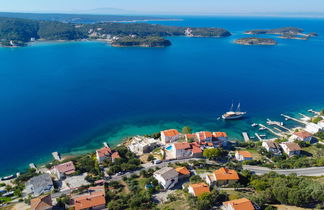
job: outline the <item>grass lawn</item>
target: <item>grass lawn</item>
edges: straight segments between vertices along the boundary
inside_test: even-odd
[[[158,205],[158,208],[162,210],[166,209],[171,210],[176,210],[180,209],[183,210],[187,210],[191,209],[188,203],[183,191],[182,190],[178,190],[172,195],[175,195],[177,199],[175,200],[177,201],[168,202]]]
[[[261,160],[262,159],[262,155],[259,154],[256,149],[242,149],[249,152],[250,152],[254,160]]]
[[[307,152],[308,153],[312,154],[313,157],[319,157],[324,156],[324,149],[322,148],[317,148],[317,147],[313,145],[311,146],[302,148],[302,150]]]

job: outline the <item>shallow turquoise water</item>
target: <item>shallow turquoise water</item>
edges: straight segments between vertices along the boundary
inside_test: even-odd
[[[324,41],[324,19],[237,18],[193,17],[186,17],[180,22],[157,22],[163,24],[202,26],[217,26],[229,29],[234,35],[228,38],[194,38],[176,37],[170,38],[173,44],[170,48],[151,49],[135,48],[114,48],[104,43],[97,42],[69,43],[40,43],[27,48],[11,49],[0,48],[0,144],[0,174],[12,173],[25,167],[31,162],[39,163],[50,159],[50,152],[57,151],[74,154],[95,149],[105,141],[113,145],[118,144],[124,137],[156,132],[162,129],[175,128],[180,129],[187,124],[195,130],[226,131],[232,139],[241,139],[241,132],[247,131],[252,135],[258,131],[251,128],[252,122],[265,122],[266,117],[275,120],[283,120],[279,115],[283,112],[294,115],[309,108],[324,108],[324,57],[323,53]],[[283,26],[297,26],[303,28],[308,32],[318,32],[320,36],[309,41],[293,40],[278,40],[279,46],[242,46],[233,44],[233,39],[244,36],[241,31],[256,28],[273,28]],[[227,122],[216,119],[228,109],[232,100],[241,102],[243,110],[248,112],[247,119]]]

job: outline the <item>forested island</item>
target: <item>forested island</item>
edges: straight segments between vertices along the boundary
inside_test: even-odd
[[[299,28],[295,27],[281,27],[283,28],[269,29],[259,29],[246,31],[245,34],[259,35],[263,34],[276,35],[281,35],[277,38],[290,39],[297,39],[306,40],[310,38],[310,37],[314,37],[318,34],[314,32],[310,33],[304,33],[304,29]]]
[[[161,37],[153,37],[155,36],[145,37],[127,36],[128,37],[123,37],[112,41],[111,44],[112,46],[117,47],[166,47],[171,45],[171,42]]]
[[[169,41],[162,39],[157,40],[156,37],[153,42],[152,37],[186,36],[191,37],[226,37],[231,35],[230,31],[220,28],[192,28],[173,26],[168,26],[144,23],[114,23],[110,22],[89,24],[82,24],[66,23],[55,21],[34,20],[17,18],[0,17],[0,41],[3,46],[11,47],[24,46],[29,42],[40,40],[50,41],[55,40],[82,40],[86,39],[91,40],[103,40],[111,43],[115,43],[116,46],[126,44],[126,42],[122,42],[124,39],[129,45],[131,38],[135,37],[140,42],[139,46],[160,46],[160,44],[164,46],[170,46]]]
[[[266,38],[250,37],[246,37],[248,38],[243,38],[235,40],[236,45],[237,44],[246,45],[276,45],[277,43],[274,39],[270,38]]]

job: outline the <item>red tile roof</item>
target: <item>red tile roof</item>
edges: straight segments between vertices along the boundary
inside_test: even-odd
[[[118,152],[114,152],[111,156],[112,159],[121,158]]]
[[[30,201],[31,207],[32,210],[41,210],[50,209],[52,206],[52,200],[50,195],[45,195],[43,196],[42,196],[35,198]]]
[[[104,147],[98,150],[95,151],[98,153],[99,157],[103,157],[108,156],[112,153],[111,149],[108,147]]]
[[[253,210],[255,209],[251,201],[245,198],[240,199],[234,200],[233,200],[225,202],[223,202],[223,205],[228,206],[226,205],[230,205],[232,206],[234,210]]]
[[[300,146],[297,144],[293,142],[286,142],[282,143],[282,144],[286,145],[289,150],[292,151],[297,151],[301,150]]]
[[[179,174],[185,175],[189,175],[190,173],[190,171],[185,167],[179,167],[175,169]]]
[[[213,135],[215,138],[222,137],[227,137],[227,134],[224,132],[214,132]]]
[[[67,174],[71,174],[75,172],[75,167],[72,161],[68,161],[70,162],[63,163],[55,166],[53,167],[58,170],[61,173]]]
[[[177,135],[180,134],[176,129],[168,129],[170,130],[165,130],[160,132],[162,133],[166,136],[172,137]]]
[[[176,142],[178,143],[174,143],[174,146],[176,150],[184,149],[188,149],[191,148],[189,143],[185,142]]]
[[[252,158],[252,156],[250,152],[246,151],[237,151],[238,153],[239,154],[243,156],[245,158]]]
[[[80,197],[74,199],[75,209],[76,210],[86,209],[95,207],[100,206],[104,206],[106,203],[105,197],[105,193],[101,191],[102,192],[96,192],[92,193],[89,195],[80,196]]]
[[[239,180],[239,178],[238,173],[234,170],[227,169],[223,167],[219,169],[215,171],[214,172],[214,173],[216,180]]]
[[[210,192],[209,187],[207,184],[203,183],[198,183],[196,184],[191,184],[189,185],[193,190],[195,196],[200,196],[201,194]]]
[[[191,144],[192,146],[192,153],[197,154],[198,153],[202,153],[203,152],[200,147],[195,145],[196,144]]]
[[[312,136],[312,134],[304,130],[300,130],[302,131],[294,132],[293,134],[303,139],[307,138]]]

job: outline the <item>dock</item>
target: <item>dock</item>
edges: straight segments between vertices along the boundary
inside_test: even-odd
[[[57,152],[53,152],[52,155],[53,156],[55,160],[61,161],[61,157],[59,153]]]
[[[245,142],[249,142],[250,140],[250,139],[247,132],[242,132],[242,136],[243,136]]]
[[[269,127],[262,125],[264,124],[259,124],[260,127],[265,129],[266,130],[267,130],[271,133],[279,137],[283,137],[285,135],[281,134],[281,131],[278,133],[274,131],[270,128],[267,128]]]
[[[267,119],[267,124],[269,125],[273,125],[283,129],[289,132],[292,132],[292,130],[288,128],[283,125],[283,122],[272,121],[269,119]]]
[[[297,113],[303,117],[302,119],[306,121],[312,120],[310,119],[312,118],[301,113]]]
[[[307,111],[316,115],[320,115],[320,112],[315,111],[312,109],[310,109]]]
[[[285,117],[286,120],[292,120],[299,123],[307,125],[307,122],[305,122],[301,120],[291,117],[287,115],[281,114],[281,116]]]
[[[109,147],[109,145],[105,142],[103,143],[104,147]]]
[[[263,140],[258,133],[255,133],[255,135],[260,141],[264,141]]]
[[[29,166],[31,169],[37,169],[35,164],[34,163],[30,163]]]

